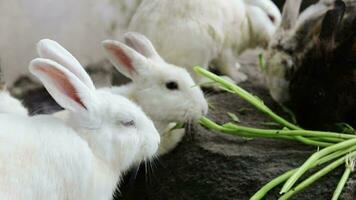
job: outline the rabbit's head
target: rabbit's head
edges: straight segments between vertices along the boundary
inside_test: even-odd
[[[320,33],[315,40],[313,47],[306,53],[294,75],[291,80],[289,90],[291,98],[290,103],[299,123],[307,128],[316,129],[332,127],[335,123],[345,122],[355,126],[356,96],[355,90],[356,86],[356,4],[352,7],[347,8],[344,2],[340,0],[335,0],[335,7],[327,12],[322,22]]]
[[[280,24],[281,20],[281,13],[277,7],[272,1],[268,0],[244,0],[246,7],[248,20],[250,24],[251,37],[251,41],[253,41],[254,46],[262,44],[266,47],[268,43],[277,29]]]
[[[86,140],[93,151],[99,158],[110,163],[114,167],[121,171],[146,159],[150,159],[156,152],[160,141],[160,136],[153,123],[138,106],[126,98],[106,91],[96,90],[92,81],[78,61],[67,51],[57,43],[50,40],[46,39],[40,41],[38,45],[38,51],[41,57],[33,60],[30,65],[30,72],[39,78],[47,90],[58,104],[70,112],[70,118],[67,123],[72,127]]]
[[[320,29],[321,22],[326,12],[330,9],[331,4],[325,1],[322,1],[309,7],[299,15],[299,9],[301,4],[301,0],[287,0],[284,6],[282,17],[282,21],[277,31],[274,35],[269,45],[268,49],[263,53],[266,60],[266,75],[267,85],[272,96],[277,102],[284,103],[289,100],[289,92],[288,92],[290,81],[295,71],[299,61],[307,50],[311,47],[313,43],[312,41],[316,34]]]
[[[191,120],[197,120],[203,115],[207,114],[208,108],[207,103],[201,90],[195,83],[187,71],[183,68],[166,63],[158,54],[149,40],[144,36],[137,33],[129,32],[124,35],[125,44],[117,41],[106,40],[102,43],[109,58],[116,68],[123,74],[132,80],[135,87],[133,97],[135,100],[152,119],[167,122],[185,122]]]

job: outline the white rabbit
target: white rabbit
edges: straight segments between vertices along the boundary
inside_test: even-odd
[[[78,63],[69,63],[72,72],[52,60],[39,58],[32,61],[30,65],[30,71],[39,78],[56,102],[69,111],[69,118],[66,123],[50,115],[40,115],[32,117],[7,114],[0,114],[0,171],[1,175],[0,184],[0,200],[21,200],[25,199],[36,200],[110,200],[124,170],[125,171],[132,165],[151,158],[157,150],[160,139],[159,135],[152,122],[137,105],[124,97],[96,89],[88,76]]]
[[[129,25],[129,31],[141,33],[147,36],[157,49],[158,53],[168,62],[180,66],[185,66],[197,82],[201,83],[205,81],[201,76],[197,76],[193,71],[193,67],[197,65],[207,68],[211,65],[218,68],[222,74],[227,75],[235,81],[238,82],[246,80],[247,76],[238,71],[239,65],[237,62],[237,56],[247,49],[266,45],[274,33],[280,22],[281,17],[278,8],[269,0],[170,0],[144,0],[138,8]]]
[[[159,155],[167,153],[174,148],[182,139],[185,134],[184,129],[178,129],[171,131],[171,123],[183,123],[197,120],[208,112],[208,105],[200,88],[196,86],[193,80],[189,74],[185,69],[167,63],[158,55],[150,41],[141,34],[133,33],[125,33],[124,38],[126,45],[120,42],[114,41],[107,41],[103,42],[104,48],[112,62],[119,71],[134,82],[123,86],[101,89],[126,96],[141,106],[145,112],[154,122],[156,127],[161,135],[161,143],[159,151]],[[76,59],[66,50],[57,43],[49,40],[42,40],[38,46],[38,52],[41,57],[53,59],[60,63],[66,67],[70,63],[77,63]],[[61,118],[66,118],[66,111],[55,114]]]
[[[11,95],[7,89],[6,85],[4,79],[3,81],[2,70],[0,66],[0,113],[9,113],[23,115],[28,115],[28,111],[22,104],[19,100],[11,96]]]
[[[0,89],[0,113],[10,113],[14,114],[23,115],[25,116],[28,115],[28,111],[22,104],[19,100],[11,96],[11,94],[4,88],[2,89]]]

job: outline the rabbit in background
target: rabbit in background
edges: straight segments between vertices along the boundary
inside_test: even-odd
[[[174,149],[183,138],[185,134],[185,128],[176,129],[172,129],[176,123],[194,122],[208,113],[208,105],[200,88],[195,83],[187,71],[183,68],[172,65],[167,63],[160,57],[151,43],[145,36],[137,33],[129,32],[124,35],[124,43],[111,40],[104,41],[103,45],[108,57],[118,71],[132,80],[132,83],[122,86],[107,88],[102,88],[98,90],[108,91],[113,93],[122,95],[136,102],[153,121],[161,136],[161,142],[158,153],[160,155],[165,154]],[[60,63],[65,67],[70,66],[69,63],[78,63],[78,61],[65,49],[56,42],[49,40],[41,40],[38,45],[38,52],[41,57],[55,60]],[[67,110],[54,114],[58,117],[63,119],[67,118]]]
[[[19,100],[11,96],[11,95],[7,89],[6,83],[5,82],[3,78],[2,69],[0,65],[0,114],[3,113],[24,115],[24,116],[28,115],[28,111],[22,104]]]
[[[297,65],[298,66],[306,51],[312,47],[312,39],[320,29],[321,22],[327,11],[333,7],[333,4],[331,0],[320,1],[317,3],[306,8],[303,12],[299,13],[302,0],[287,0],[284,6],[282,16],[282,21],[280,26],[271,40],[267,50],[263,53],[266,61],[266,80],[267,86],[273,99],[280,103],[285,103],[290,99],[289,92],[289,88],[290,80]]]
[[[283,18],[281,26],[271,43],[265,55],[267,63],[266,72],[267,85],[273,98],[277,101],[289,106],[295,114],[300,124],[304,127],[312,129],[334,129],[335,123],[340,123],[345,122],[355,126],[355,115],[356,111],[355,94],[356,83],[355,68],[356,64],[355,61],[356,55],[354,54],[356,22],[356,5],[355,1],[328,0],[323,0],[309,7],[299,15],[299,10],[295,10],[300,6],[301,1],[290,0],[286,2],[283,12]]]
[[[346,4],[340,0],[336,0],[334,8],[327,12],[322,22],[320,33],[314,39],[313,46],[304,56],[300,64],[291,79],[289,88],[290,98],[290,105],[302,125],[309,128],[314,128],[333,129],[336,123],[347,123],[352,126],[356,126],[356,32],[356,4],[352,7],[347,8],[352,12],[346,12]]]
[[[193,67],[198,65],[207,68],[211,66],[216,68],[229,79],[238,82],[246,80],[247,76],[239,71],[240,66],[237,62],[237,56],[247,49],[259,46],[266,46],[276,30],[280,23],[281,18],[279,10],[271,0],[227,0],[223,1],[219,0],[209,0],[205,1],[197,0],[144,0],[140,5],[133,17],[129,25],[129,31],[137,32],[147,36],[156,48],[158,53],[168,62],[176,65],[185,67],[199,85],[207,80],[197,75],[193,72]]]
[[[40,79],[48,91],[57,102],[68,111],[68,120],[64,122],[50,115],[40,115],[32,117],[13,114],[0,114],[0,160],[1,175],[0,186],[0,198],[6,200],[34,199],[39,200],[49,199],[58,200],[66,199],[70,200],[91,199],[111,199],[118,182],[120,182],[121,174],[133,165],[152,158],[156,153],[160,139],[159,135],[152,122],[138,106],[124,97],[100,90],[96,90],[91,80],[79,63],[67,63],[71,71],[52,60],[39,58],[32,61],[30,65],[30,72]]]

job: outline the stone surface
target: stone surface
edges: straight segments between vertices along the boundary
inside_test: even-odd
[[[171,153],[127,173],[116,196],[116,199],[131,200],[184,200],[189,199],[200,200],[229,200],[233,199],[240,200],[248,199],[263,185],[284,172],[301,165],[317,149],[291,141],[263,139],[249,139],[225,135],[210,131],[198,125],[187,126],[188,133],[180,145]],[[264,122],[272,122],[269,118],[260,113],[236,96],[225,93],[212,93],[208,99],[214,108],[210,110],[209,117],[220,123],[231,121],[226,112],[235,113],[240,119],[242,124],[257,127],[267,127]],[[26,104],[34,114],[53,111],[60,109],[42,88],[34,90],[39,85],[25,78],[12,91],[18,90],[18,96],[23,96]],[[279,114],[287,116],[271,98],[264,87],[263,79],[256,64],[256,53],[246,53],[241,60],[242,66],[249,66],[243,70],[249,75],[249,80],[240,86],[260,97],[268,105]],[[330,199],[342,172],[341,168],[325,177],[318,182],[299,194],[293,199],[306,200],[319,200]],[[89,72],[98,85],[103,86],[113,82],[117,85],[128,81],[117,74],[110,64],[102,62],[88,67]],[[348,184],[341,199],[348,200],[356,200],[356,176]],[[266,196],[267,200],[278,199],[279,187]],[[19,86],[30,88],[24,92],[20,92]]]

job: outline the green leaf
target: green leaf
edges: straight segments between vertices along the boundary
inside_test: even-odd
[[[228,112],[227,115],[235,122],[241,123],[239,122],[241,122],[239,118],[233,113]]]
[[[262,71],[266,71],[267,70],[267,66],[266,61],[263,55],[264,54],[259,54],[259,66],[261,70]]]
[[[342,133],[349,134],[356,134],[356,130],[350,125],[346,123],[339,123],[335,124],[338,130],[339,129]]]
[[[246,141],[251,141],[256,139],[254,138],[246,137],[242,137],[242,139],[244,139]]]
[[[186,123],[176,123],[176,125],[169,130],[172,130],[184,128],[185,124]]]
[[[280,105],[280,106],[284,112],[288,114],[290,117],[292,121],[292,123],[297,124],[296,116],[295,115],[292,110],[285,106],[281,104]]]
[[[215,110],[216,108],[212,103],[208,102],[209,111],[210,110]]]
[[[265,126],[272,127],[279,127],[282,126],[278,123],[274,122],[259,122],[258,124]]]
[[[243,108],[240,108],[237,112],[243,115],[244,115],[249,111],[255,111],[251,108],[241,107]]]

